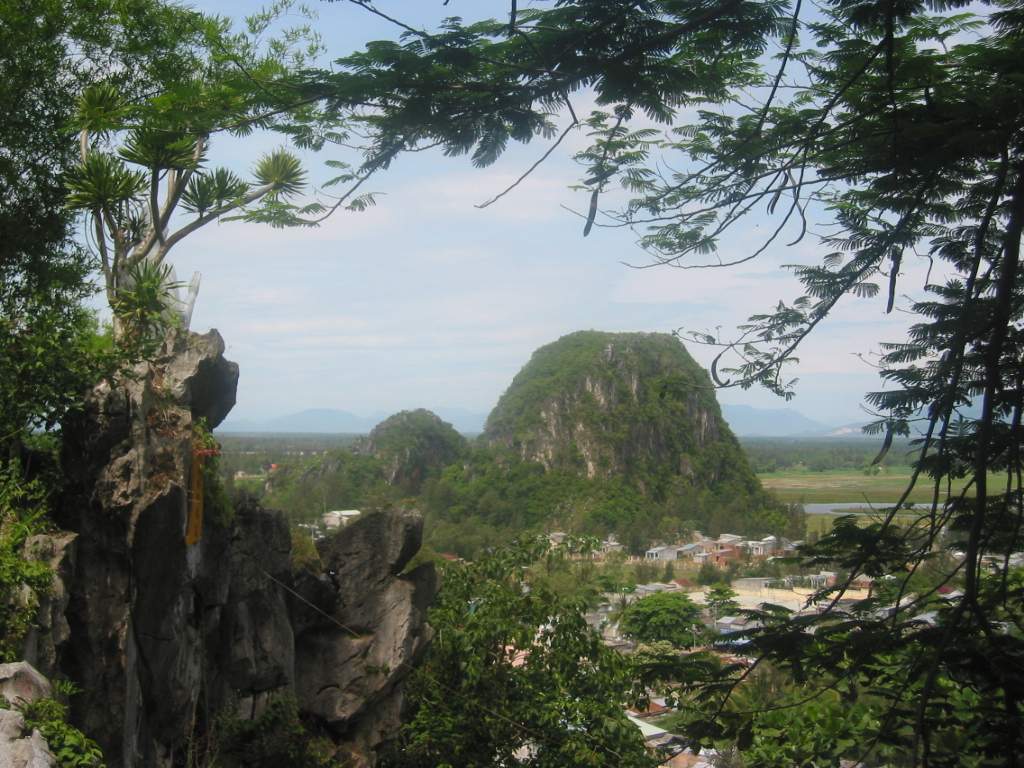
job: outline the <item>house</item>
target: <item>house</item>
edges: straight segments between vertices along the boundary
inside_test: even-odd
[[[717,619],[714,624],[714,629],[721,634],[726,635],[742,631],[755,628],[760,625],[755,621],[743,616],[724,616]]]
[[[548,539],[549,543],[553,546],[558,546],[562,544],[567,537],[567,533],[559,531],[555,531],[548,534]]]
[[[780,550],[780,543],[777,537],[770,535],[758,540],[749,540],[741,542],[741,546],[753,557],[761,558],[773,555]]]
[[[717,566],[727,565],[730,562],[742,559],[743,551],[739,546],[729,543],[723,544],[717,542],[714,552],[709,553],[710,560]]]
[[[675,584],[657,583],[650,583],[636,586],[634,593],[638,599],[660,592],[669,591],[674,591],[678,588]]]
[[[321,516],[321,520],[324,527],[328,529],[335,529],[346,526],[361,515],[361,510],[334,510],[325,513]]]
[[[673,561],[679,558],[680,547],[673,545],[663,545],[650,548],[645,553],[645,560],[652,561]]]
[[[703,553],[704,551],[700,543],[688,543],[679,548],[678,553],[678,558],[694,558],[699,553]]]
[[[610,534],[601,544],[601,551],[606,555],[623,551],[623,545],[618,541],[614,534]]]

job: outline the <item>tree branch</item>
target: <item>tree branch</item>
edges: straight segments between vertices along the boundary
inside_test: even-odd
[[[188,235],[223,215],[232,211],[250,204],[261,198],[273,190],[274,184],[267,184],[251,191],[238,200],[215,209],[199,217],[169,236],[163,246],[158,251],[156,263],[161,263],[170,249]]]

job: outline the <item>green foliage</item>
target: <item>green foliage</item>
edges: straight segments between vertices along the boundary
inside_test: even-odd
[[[318,550],[308,532],[294,526],[290,531],[291,547],[290,554],[292,570],[296,572],[306,570],[312,573],[321,573],[321,562]]]
[[[727,572],[720,569],[713,563],[705,560],[698,569],[697,580],[698,584],[704,586],[708,586],[724,582],[728,583],[730,579]]]
[[[111,300],[111,308],[122,327],[124,338],[152,348],[162,341],[170,327],[174,325],[177,319],[172,313],[176,292],[185,284],[171,280],[172,269],[170,265],[143,261],[129,266],[127,278],[114,294]]]
[[[474,562],[446,566],[442,588],[429,619],[436,635],[424,664],[414,672],[407,689],[412,715],[403,727],[388,765],[482,767],[513,763],[530,766],[652,766],[656,763],[646,752],[638,730],[627,721],[622,710],[630,698],[634,677],[627,659],[605,647],[583,619],[581,605],[559,598],[541,583],[527,582],[527,571],[548,555],[546,544],[532,542],[494,551]]]
[[[699,608],[686,594],[679,592],[660,592],[645,597],[630,604],[621,615],[620,628],[627,635],[641,642],[649,643],[658,642],[668,642],[678,647],[692,647],[698,643],[703,634]]]
[[[382,461],[387,469],[390,483],[404,493],[413,494],[419,493],[425,481],[440,474],[441,470],[464,456],[468,449],[467,441],[449,424],[443,421],[430,411],[419,409],[412,411],[403,411],[384,420],[372,430],[366,441],[365,450]]]
[[[751,316],[731,339],[696,330],[687,337],[719,352],[711,371],[715,384],[747,388],[758,384],[789,398],[796,383],[789,371],[801,344],[840,303],[884,295],[887,313],[897,306],[901,275],[918,252],[942,269],[922,300],[907,302],[917,321],[906,339],[883,346],[882,373],[888,386],[869,397],[884,455],[897,436],[914,437],[913,474],[902,503],[917,481],[929,485],[935,501],[913,526],[896,526],[896,507],[872,525],[840,524],[809,553],[805,563],[845,573],[838,592],[857,575],[895,575],[902,585],[941,548],[963,553],[944,575],[965,592],[928,621],[918,618],[927,601],[919,595],[880,621],[877,602],[792,620],[768,609],[751,648],[791,671],[798,683],[817,679],[824,690],[842,680],[846,696],[877,694],[887,715],[876,721],[855,706],[797,713],[797,751],[765,757],[765,765],[833,763],[851,742],[903,741],[911,764],[940,765],[969,760],[1011,765],[1021,746],[1021,636],[998,617],[1019,613],[1020,595],[1009,588],[1008,562],[1021,545],[1022,318],[1020,249],[1024,222],[1024,103],[1021,99],[1024,18],[1017,3],[993,2],[982,19],[924,2],[825,3],[812,13],[807,5],[768,2],[600,4],[570,1],[471,26],[451,20],[437,35],[411,32],[403,45],[374,44],[342,63],[353,70],[322,78],[345,99],[357,78],[390,95],[371,124],[379,147],[402,146],[412,137],[443,141],[450,153],[472,152],[476,164],[493,162],[510,140],[550,134],[550,109],[582,88],[594,88],[599,106],[587,119],[594,145],[580,153],[590,205],[584,235],[592,231],[601,194],[617,179],[635,198],[610,216],[613,225],[634,225],[656,264],[720,267],[719,238],[738,221],[765,210],[775,220],[761,241],[732,261],[744,263],[780,243],[820,230],[821,263],[793,267],[804,295]],[[513,441],[527,439],[529,413],[511,398],[502,427]],[[641,112],[675,125],[663,143],[630,125]],[[941,503],[951,482],[966,475],[974,490]],[[707,515],[710,528],[731,524],[735,512],[723,506]],[[564,466],[578,465],[578,452],[567,442],[554,458]],[[983,577],[989,567],[1002,571],[1002,590],[991,591]],[[747,747],[752,733],[720,720]]]
[[[719,583],[713,585],[708,591],[705,597],[705,604],[715,619],[736,613],[739,609],[739,605],[736,601],[737,593],[727,585],[729,584]]]
[[[287,510],[294,521],[316,522],[323,512],[334,509],[357,509],[368,511],[384,508],[399,499],[396,490],[387,484],[382,462],[374,457],[358,454],[350,450],[340,449],[327,451],[308,460],[282,466],[272,474],[269,480],[270,487],[264,500],[266,506]]]
[[[204,519],[208,519],[212,524],[224,528],[229,527],[234,519],[234,505],[225,487],[224,479],[220,470],[220,446],[210,430],[204,417],[193,422],[192,431],[192,449],[206,452],[202,459]]]
[[[815,439],[743,437],[740,441],[753,470],[759,474],[787,470],[805,470],[816,472],[839,469],[859,471],[869,467],[878,453],[878,445],[872,440],[861,438],[857,439],[827,438]],[[881,463],[873,466],[880,468],[885,467],[910,467],[913,463],[915,452],[906,439],[894,439],[893,444]]]
[[[271,699],[261,715],[251,720],[224,716],[217,719],[215,762],[224,768],[279,768],[284,765],[299,768],[340,768],[344,764],[334,757],[331,739],[314,734],[301,720],[295,700],[291,696],[281,695]]]
[[[67,722],[67,706],[60,700],[49,698],[43,698],[22,706],[20,709],[28,729],[37,729],[45,740],[58,768],[105,768],[102,752],[96,742]]]
[[[18,660],[22,651],[21,643],[34,618],[38,603],[37,596],[50,589],[53,575],[47,563],[34,559],[33,553],[25,550],[27,538],[44,530],[47,492],[39,480],[26,480],[17,461],[0,463],[0,661],[7,662]]]
[[[73,218],[64,205],[67,191],[61,175],[74,163],[75,142],[66,129],[75,106],[75,92],[92,78],[104,76],[125,51],[114,45],[101,60],[92,57],[94,37],[106,35],[90,11],[107,3],[80,3],[75,0],[43,0],[31,3],[3,0],[0,7],[0,104],[4,104],[4,119],[0,125],[0,292],[0,442],[0,456],[11,456],[34,429],[54,430],[66,413],[78,404],[85,389],[120,366],[122,359],[112,353],[109,337],[102,333],[94,314],[82,304],[94,291],[87,277],[95,265],[86,249],[74,241]]]

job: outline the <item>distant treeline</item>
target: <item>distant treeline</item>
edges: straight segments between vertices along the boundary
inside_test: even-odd
[[[862,469],[870,465],[880,451],[882,440],[880,436],[876,439],[866,438],[784,438],[752,437],[740,438],[740,442],[754,471],[760,473],[800,469],[815,471]],[[885,466],[896,467],[910,466],[914,453],[909,441],[896,439],[882,462]]]
[[[224,473],[234,475],[238,470],[252,475],[261,472],[270,464],[285,464],[306,457],[318,455],[334,449],[350,447],[363,435],[355,434],[268,433],[218,433],[214,435],[222,447],[221,466]]]
[[[654,482],[635,484],[616,479],[590,480],[568,471],[546,471],[538,464],[523,461],[502,451],[476,446],[447,466],[422,473],[422,485],[413,491],[388,483],[394,467],[379,458],[351,451],[359,435],[219,435],[223,450],[222,464],[229,490],[237,485],[233,476],[238,470],[262,477],[236,486],[263,496],[267,505],[287,511],[294,522],[313,522],[324,510],[354,508],[370,510],[398,503],[415,503],[427,516],[427,540],[436,549],[468,556],[522,532],[557,528],[598,535],[614,532],[630,551],[639,551],[654,540],[672,540],[693,530],[750,534],[769,532],[802,538],[804,518],[799,508],[779,503],[767,492],[729,480],[703,490],[671,487],[653,499],[639,489]],[[877,441],[866,439],[830,439],[746,438],[741,443],[755,472],[857,470],[867,467],[878,452]],[[909,443],[897,440],[883,463],[892,467],[908,465]],[[278,465],[272,473],[264,471],[271,465]]]

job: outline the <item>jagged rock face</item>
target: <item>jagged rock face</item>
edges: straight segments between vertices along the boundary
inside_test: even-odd
[[[63,464],[70,480],[61,511],[61,524],[78,533],[76,559],[67,614],[72,636],[60,663],[64,672],[84,690],[73,702],[73,719],[102,745],[111,765],[159,765],[167,763],[174,746],[184,742],[194,725],[198,694],[202,687],[202,595],[196,589],[203,579],[223,582],[223,561],[204,556],[219,536],[212,535],[193,547],[186,547],[183,535],[186,520],[193,422],[201,418],[216,427],[234,403],[239,368],[223,358],[224,342],[215,330],[205,335],[175,335],[160,358],[136,370],[134,378],[114,387],[105,381],[90,394],[80,420],[66,426]]]
[[[712,485],[737,462],[747,468],[738,445],[721,416],[708,375],[694,361],[675,337],[665,334],[584,332],[574,333],[537,350],[490,414],[482,438],[485,443],[507,447],[527,460],[540,462],[548,469],[574,469],[591,478],[624,477],[641,485],[662,484],[676,475],[699,486]]]
[[[296,645],[311,629],[304,617],[295,625],[289,530],[282,514],[244,503],[229,520],[206,519],[199,543],[185,545],[193,426],[199,418],[216,427],[234,403],[239,368],[223,358],[224,343],[215,330],[205,335],[178,336],[162,357],[137,371],[137,378],[120,386],[100,385],[91,394],[79,422],[66,425],[64,462],[69,482],[60,510],[61,524],[75,532],[74,557],[60,581],[67,594],[68,640],[53,645],[57,667],[83,689],[72,701],[72,721],[100,743],[110,766],[168,767],[179,764],[192,738],[206,729],[221,711],[247,719],[259,716],[272,695],[297,692],[300,710],[316,715],[325,711],[322,698],[305,698],[309,686],[295,687],[296,675],[313,676],[305,660],[296,669]],[[433,595],[432,581],[423,589],[383,564],[377,580],[338,585],[330,605],[366,604],[363,626],[373,638],[359,659],[413,659],[425,635],[421,605]],[[376,683],[335,663],[339,694],[363,702],[348,711],[339,735],[364,751],[369,764],[380,732],[398,727],[394,717],[398,674]],[[318,641],[325,659],[347,643],[340,628],[321,626]],[[345,569],[358,569],[357,560],[381,564],[375,550],[388,542],[369,538],[364,549],[350,551]],[[419,548],[419,528],[402,536],[402,552]]]
[[[411,494],[418,494],[426,478],[438,473],[467,451],[467,441],[449,424],[427,409],[418,409],[411,411],[402,411],[387,418],[372,430],[365,441],[358,447],[359,451],[376,457],[383,463],[386,480],[390,485],[399,487]]]
[[[40,534],[32,536],[25,542],[24,551],[31,559],[45,561],[54,575],[50,590],[36,594],[37,608],[34,622],[27,633],[23,643],[22,658],[48,677],[52,677],[58,672],[57,663],[63,649],[70,638],[70,629],[66,616],[70,596],[67,587],[74,573],[77,534],[63,531],[50,534]]]
[[[419,548],[422,535],[422,517],[414,510],[384,514],[372,514],[358,520],[318,543],[322,567],[321,574],[305,574],[297,583],[297,594],[292,602],[295,629],[296,693],[305,710],[322,720],[346,745],[355,765],[366,764],[376,746],[393,737],[398,727],[402,700],[400,684],[430,643],[425,614],[437,588],[433,565],[428,563],[402,575],[402,571]]]

